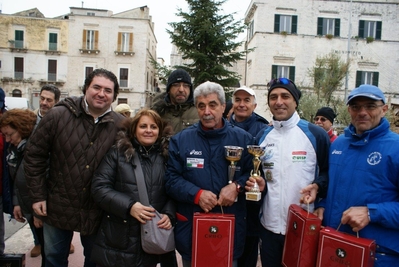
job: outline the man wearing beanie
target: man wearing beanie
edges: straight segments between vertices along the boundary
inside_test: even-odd
[[[194,104],[192,83],[190,75],[184,69],[177,69],[172,72],[168,78],[166,91],[155,96],[153,105],[151,109],[155,110],[165,121],[172,126],[174,134],[175,134],[188,127],[196,123],[199,119],[197,110]],[[173,251],[162,256],[161,267],[177,267],[177,262],[175,252]]]
[[[194,105],[193,96],[193,89],[190,75],[184,69],[177,69],[171,73],[168,79],[166,92],[158,94],[154,99],[154,103],[151,109],[155,110],[161,117],[173,127],[174,133],[176,133],[198,122],[198,113]]]
[[[348,109],[351,119],[351,123],[344,131],[331,145],[329,161],[329,186],[327,197],[320,202],[316,211],[320,218],[324,218],[323,225],[336,228],[341,225],[339,230],[353,235],[360,234],[361,237],[376,241],[376,249],[374,267],[385,267],[398,266],[399,258],[399,145],[399,135],[391,131],[389,121],[385,118],[388,108],[384,95],[380,88],[372,85],[361,85],[350,93],[347,100]]]
[[[262,266],[275,267],[281,267],[286,229],[286,221],[290,204],[300,204],[301,197],[305,201],[310,196],[325,197],[328,180],[328,154],[330,143],[327,133],[321,128],[300,118],[296,110],[300,99],[301,93],[293,82],[285,77],[272,80],[269,84],[268,99],[268,105],[273,115],[272,126],[260,132],[257,136],[257,144],[266,148],[265,154],[261,158],[264,178],[256,177],[260,190],[267,193],[263,195],[260,214],[261,230],[261,254]],[[245,189],[249,190],[256,178],[251,176]],[[313,212],[313,204],[309,204],[310,212]],[[309,205],[303,205],[305,209]]]
[[[321,107],[317,112],[314,118],[314,123],[317,125],[321,127],[326,131],[330,138],[330,142],[332,143],[337,137],[337,136],[334,132],[332,126],[336,115],[331,107]]]

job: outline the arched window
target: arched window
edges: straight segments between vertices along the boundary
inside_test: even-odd
[[[12,97],[22,97],[22,93],[21,90],[17,89],[14,89],[12,92]]]

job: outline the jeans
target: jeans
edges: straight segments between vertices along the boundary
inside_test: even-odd
[[[68,258],[69,254],[70,246],[73,236],[73,231],[69,230],[65,230],[54,227],[44,223],[44,237],[46,260],[46,267],[68,267]],[[95,234],[91,235],[81,235],[81,241],[83,248],[83,253],[85,257],[84,263],[84,267],[94,267],[97,265],[90,261],[91,253],[92,249],[96,236]]]

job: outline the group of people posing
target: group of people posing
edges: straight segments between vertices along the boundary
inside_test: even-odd
[[[342,223],[340,230],[376,240],[377,246],[375,267],[394,266],[399,260],[399,145],[399,135],[392,132],[385,116],[388,109],[383,92],[377,86],[363,85],[351,91],[346,101],[352,122],[338,138],[330,129],[336,114],[327,106],[318,110],[314,124],[301,119],[297,111],[302,92],[287,78],[272,79],[269,83],[267,102],[273,117],[271,123],[254,112],[258,100],[254,90],[245,86],[235,89],[232,96],[232,113],[227,117],[225,90],[221,85],[213,82],[202,83],[194,89],[189,74],[180,68],[169,75],[166,92],[155,96],[152,108],[143,108],[132,117],[122,115],[112,110],[111,105],[118,96],[119,86],[116,76],[108,70],[96,69],[86,78],[82,97],[66,97],[40,118],[30,110],[14,110],[4,111],[0,118],[0,130],[5,141],[10,144],[6,154],[10,177],[14,182],[13,215],[18,220],[27,219],[37,231],[42,248],[43,266],[67,266],[73,232],[79,232],[85,258],[84,266],[123,266],[154,267],[159,264],[164,267],[177,267],[175,251],[160,255],[147,254],[141,247],[140,225],[154,218],[156,209],[162,216],[158,228],[169,229],[174,228],[176,249],[182,257],[183,267],[191,267],[193,216],[195,212],[235,214],[233,267],[255,267],[260,252],[263,267],[281,266],[289,204],[302,204],[323,219],[323,225],[337,228]],[[228,167],[230,163],[225,157],[225,146],[238,146],[244,148],[241,159],[237,161],[233,181],[229,183]],[[260,176],[251,176],[252,156],[245,150],[249,144],[265,147],[265,153],[261,157]],[[136,172],[135,158],[139,159],[142,168],[150,205],[140,204]],[[260,201],[246,201],[244,192],[252,189],[256,181],[263,196]],[[125,111],[132,112],[128,106]]]

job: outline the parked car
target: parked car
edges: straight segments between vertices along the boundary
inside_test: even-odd
[[[5,106],[7,110],[9,110],[15,108],[30,108],[30,104],[28,99],[27,98],[17,97],[5,97]]]

